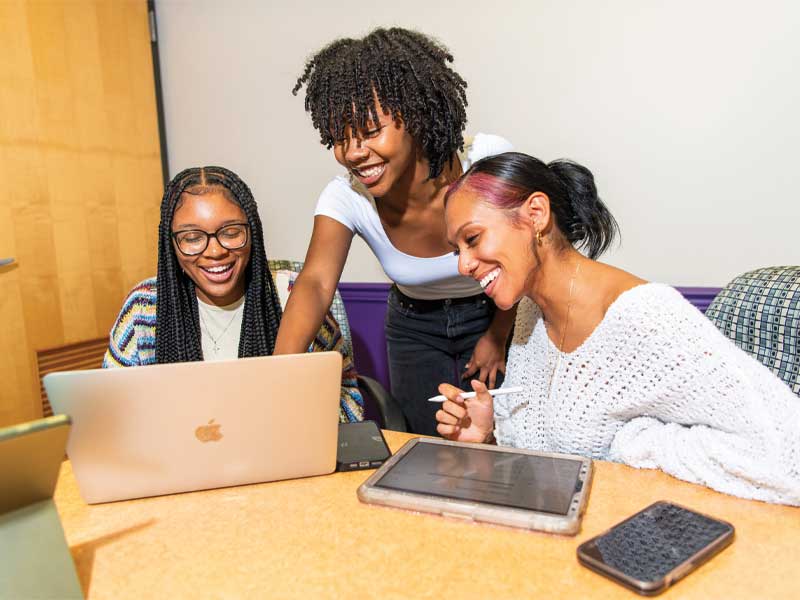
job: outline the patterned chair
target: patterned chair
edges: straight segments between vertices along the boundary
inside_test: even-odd
[[[342,332],[342,335],[345,340],[345,348],[347,353],[352,356],[352,337],[346,312],[343,301],[337,288],[334,299],[330,308],[331,312],[336,319]],[[283,260],[268,260],[269,268],[274,277],[276,272],[281,271],[288,271],[299,274],[303,267],[303,261]]]
[[[380,425],[385,429],[406,432],[407,426],[404,417],[396,401],[377,380],[363,375],[357,375],[359,389],[364,397],[365,402],[371,402],[381,421]],[[330,310],[339,324],[344,340],[345,351],[352,359],[353,355],[352,337],[347,314],[340,293],[337,288]],[[269,260],[269,267],[274,276],[279,271],[288,271],[299,274],[303,267],[303,261],[281,260]]]
[[[711,303],[705,314],[717,327],[739,347],[756,358],[771,370],[791,388],[794,393],[800,395],[800,266],[762,268],[740,275],[724,287]]]

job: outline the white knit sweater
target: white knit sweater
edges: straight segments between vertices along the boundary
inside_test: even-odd
[[[603,320],[581,346],[571,353],[560,353],[548,337],[540,309],[527,298],[520,302],[504,386],[524,386],[525,392],[495,398],[496,437],[499,444],[555,452],[572,453],[624,463],[637,468],[659,468],[676,477],[734,495],[771,502],[800,505],[800,398],[758,361],[740,350],[672,287],[650,283],[625,291],[609,308]]]

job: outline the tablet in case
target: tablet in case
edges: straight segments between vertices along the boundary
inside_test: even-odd
[[[546,453],[482,444],[462,443],[439,439],[417,438],[411,440],[358,488],[358,497],[363,502],[383,505],[483,522],[563,534],[577,534],[588,500],[593,471],[591,459],[573,455]]]

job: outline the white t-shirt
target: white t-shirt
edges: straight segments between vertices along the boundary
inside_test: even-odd
[[[201,333],[201,345],[203,353],[204,361],[210,361],[232,359],[237,359],[242,326],[245,298],[244,294],[240,299],[229,305],[221,306],[207,304],[198,298],[198,309]],[[279,270],[273,277],[282,309],[285,309],[291,287],[297,274],[286,270]]]
[[[243,295],[240,299],[227,306],[219,306],[207,304],[198,298],[198,311],[200,320],[201,338],[201,344],[204,361],[212,361],[238,358],[238,353],[244,308],[245,296]]]
[[[481,286],[472,279],[458,274],[458,258],[452,253],[430,258],[425,258],[408,255],[394,247],[383,228],[373,197],[360,183],[348,176],[337,176],[323,189],[314,214],[329,217],[341,223],[364,239],[378,259],[387,276],[396,283],[401,292],[410,297],[421,299],[435,299],[467,297],[481,292]],[[478,133],[469,144],[465,144],[465,152],[459,156],[464,172],[476,161],[482,158],[513,150],[512,145],[502,137]]]

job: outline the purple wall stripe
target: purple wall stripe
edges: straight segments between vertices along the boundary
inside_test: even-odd
[[[716,287],[675,287],[686,299],[704,313],[710,304],[722,288]]]
[[[384,329],[384,320],[386,312],[386,302],[391,283],[339,283],[339,289],[348,315],[353,341],[353,347],[357,372],[377,379],[389,391],[389,377]],[[721,288],[715,287],[676,287],[688,300],[704,313]]]
[[[340,283],[338,287],[344,303],[350,325],[356,371],[375,379],[381,383],[388,392],[390,388],[384,326],[388,295],[391,285],[387,283]]]

